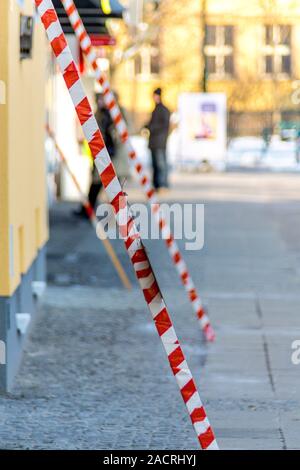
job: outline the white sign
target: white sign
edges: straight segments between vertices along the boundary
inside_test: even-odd
[[[179,153],[178,158],[181,163],[189,163],[200,164],[205,161],[207,161],[212,164],[225,160],[227,137],[227,124],[226,95],[222,93],[182,93],[179,98]]]

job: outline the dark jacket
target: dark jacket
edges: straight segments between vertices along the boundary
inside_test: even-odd
[[[149,144],[149,148],[154,150],[161,149],[165,149],[167,144],[168,132],[169,134],[170,114],[168,108],[161,103],[156,105],[156,106],[152,114],[150,121],[146,127],[149,129],[150,133]]]
[[[114,129],[113,121],[112,120],[109,111],[105,108],[98,109],[100,108],[98,108],[95,116],[99,127],[101,132],[104,139],[105,144],[110,155],[113,158],[115,154],[115,143],[113,135]]]

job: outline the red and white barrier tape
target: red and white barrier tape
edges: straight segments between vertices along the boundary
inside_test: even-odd
[[[108,153],[88,99],[85,93],[73,58],[51,0],[34,0],[37,8],[70,95],[99,173],[102,182],[110,202],[114,209],[120,232],[125,238],[125,245],[134,268],[141,288],[168,357],[171,368],[174,374],[191,419],[199,441],[202,448],[207,450],[218,449],[217,443],[203,406],[195,383],[181,348],[170,317],[142,242],[133,220],[128,214],[128,209],[126,196],[123,191]]]
[[[52,139],[54,143],[56,149],[64,166],[72,180],[78,192],[83,206],[89,219],[91,224],[95,230],[103,245],[107,253],[110,258],[112,263],[116,270],[123,285],[128,289],[132,288],[131,284],[110,242],[107,238],[106,234],[102,226],[98,221],[94,210],[85,194],[83,192],[78,181],[70,167],[66,158],[64,154],[57,141],[53,132],[47,124],[46,129],[48,134]]]
[[[104,100],[114,123],[121,140],[126,146],[129,158],[135,162],[135,168],[138,174],[140,183],[150,203],[152,211],[155,215],[160,227],[171,257],[175,265],[181,280],[186,290],[206,339],[212,342],[215,338],[215,334],[195,287],[194,283],[190,275],[186,264],[175,241],[170,229],[161,212],[159,206],[155,191],[150,182],[139,160],[137,155],[130,142],[129,136],[126,124],[118,105],[111,90],[106,76],[100,69],[97,63],[95,51],[93,50],[91,41],[86,31],[75,4],[73,0],[61,0],[76,35],[80,43],[81,48],[86,56],[88,61],[95,71],[97,79],[103,88]]]

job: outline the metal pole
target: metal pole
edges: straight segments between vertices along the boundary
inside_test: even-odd
[[[202,91],[205,93],[207,92],[207,74],[206,59],[205,55],[206,35],[206,26],[207,20],[206,16],[207,12],[207,0],[201,0],[200,19],[200,25],[202,33],[201,42],[201,55],[202,59],[201,70],[201,82],[200,86]]]

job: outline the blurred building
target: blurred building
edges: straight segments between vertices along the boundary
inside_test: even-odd
[[[30,0],[0,1],[0,135],[1,147],[0,170],[0,338],[1,345],[0,372],[0,391],[9,391],[20,361],[23,344],[35,311],[35,298],[42,290],[45,273],[45,245],[48,237],[46,204],[45,159],[44,143],[45,139],[45,57],[46,47],[45,36],[40,25],[36,20],[34,2]]]
[[[231,134],[254,134],[261,133],[262,128],[276,126],[281,121],[298,120],[298,93],[300,74],[300,57],[298,53],[298,47],[300,36],[300,3],[293,0],[190,0],[162,0],[158,2],[144,2],[143,16],[137,29],[131,32],[131,42],[121,37],[118,42],[121,48],[125,46],[133,53],[122,53],[122,59],[114,72],[114,82],[119,91],[123,104],[135,113],[137,127],[143,122],[152,107],[151,90],[159,84],[165,88],[165,101],[172,110],[176,110],[178,97],[181,92],[190,91],[226,92],[229,106],[229,130]],[[135,41],[138,45],[135,50],[132,45]]]

